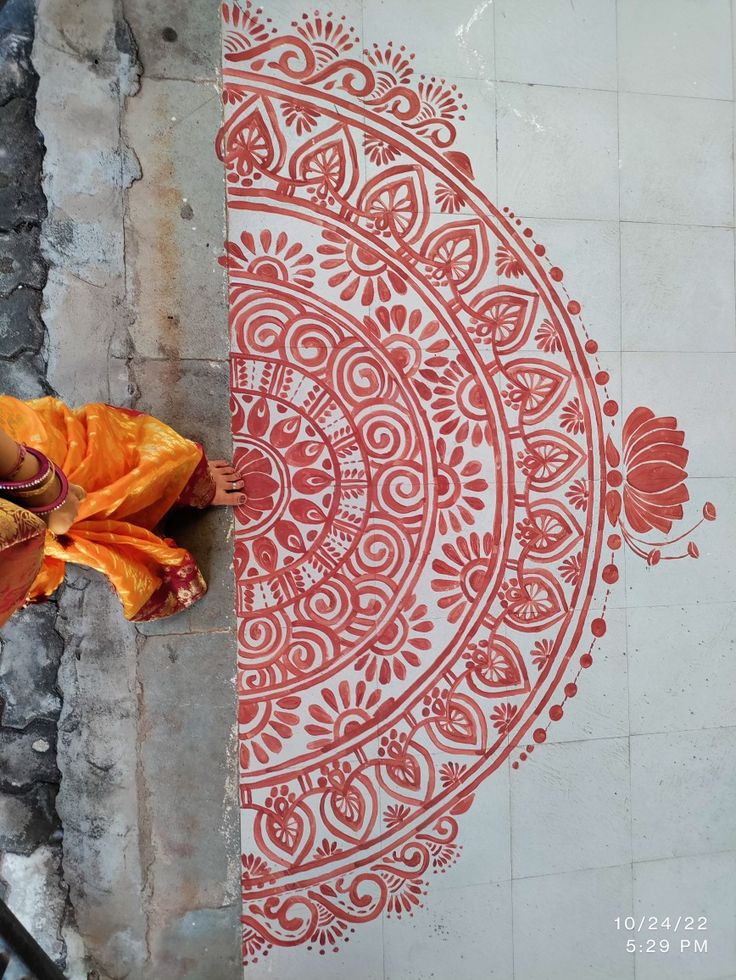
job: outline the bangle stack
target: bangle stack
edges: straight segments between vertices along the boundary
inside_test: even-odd
[[[69,483],[64,473],[42,453],[35,449],[21,444],[19,448],[19,459],[11,472],[0,481],[0,493],[4,493],[13,498],[14,502],[37,514],[48,514],[62,507],[66,501],[69,491]],[[20,468],[28,453],[39,463],[37,473],[27,480],[17,481],[10,479]],[[56,478],[59,482],[60,491],[56,498],[47,504],[34,506],[32,501],[48,491]]]

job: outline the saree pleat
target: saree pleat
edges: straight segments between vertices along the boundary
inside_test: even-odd
[[[147,619],[169,614],[190,605],[207,590],[191,553],[155,533],[156,526],[175,503],[192,503],[190,481],[196,484],[200,507],[207,502],[202,492],[204,455],[201,446],[179,435],[162,421],[144,414],[95,402],[72,410],[56,398],[47,397],[26,402],[0,395],[0,423],[10,436],[43,452],[65,472],[71,483],[81,486],[87,493],[74,524],[64,536],[46,535],[43,565],[31,588],[29,599],[51,595],[62,581],[67,561],[86,566],[105,574],[119,595],[127,619],[137,619],[143,609]]]

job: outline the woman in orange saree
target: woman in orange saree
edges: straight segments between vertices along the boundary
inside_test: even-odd
[[[200,444],[185,438],[156,418],[136,411],[95,403],[72,409],[56,398],[47,397],[25,402],[5,395],[0,400],[0,460],[11,452],[43,454],[70,483],[69,496],[58,513],[73,511],[61,524],[64,533],[54,534],[54,514],[32,514],[24,497],[0,489],[0,559],[0,626],[21,604],[50,596],[62,582],[67,562],[87,566],[105,574],[119,596],[127,620],[146,621],[171,615],[193,605],[208,589],[193,556],[170,539],[156,534],[156,527],[171,508],[181,506],[205,507],[211,504],[241,504],[244,500],[242,477],[224,460],[209,462]],[[0,467],[0,483],[13,466]]]

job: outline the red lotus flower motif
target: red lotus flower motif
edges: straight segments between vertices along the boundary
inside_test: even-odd
[[[637,533],[646,533],[654,528],[667,535],[674,521],[683,518],[683,505],[690,497],[684,481],[688,477],[685,468],[689,454],[684,447],[684,432],[677,429],[677,420],[673,417],[657,418],[649,408],[640,407],[634,410],[625,423],[623,433],[625,476],[623,492],[623,506],[628,523]]]
[[[609,436],[606,443],[606,459],[610,468],[607,475],[606,511],[611,524],[620,526],[623,538],[629,547],[652,566],[656,565],[662,556],[662,550],[688,537],[703,521],[715,519],[715,508],[709,502],[704,505],[702,518],[695,526],[672,540],[653,541],[634,536],[657,531],[665,535],[670,534],[674,522],[684,517],[683,504],[689,500],[685,468],[690,453],[684,446],[685,436],[674,417],[658,417],[651,409],[639,406],[631,413],[623,428],[623,459]],[[691,541],[683,555],[667,555],[668,558],[697,557],[700,552]]]

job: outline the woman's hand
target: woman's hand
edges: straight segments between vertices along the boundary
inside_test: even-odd
[[[76,520],[81,503],[86,498],[86,493],[82,487],[70,483],[67,499],[62,506],[46,515],[48,529],[55,535],[65,534]]]

